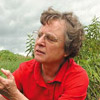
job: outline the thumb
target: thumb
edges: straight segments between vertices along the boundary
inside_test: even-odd
[[[8,70],[6,70],[2,68],[1,69],[2,73],[6,76],[7,76],[8,79],[12,79],[13,77],[12,73]]]

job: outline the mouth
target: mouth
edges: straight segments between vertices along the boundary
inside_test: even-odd
[[[40,50],[36,50],[35,53],[38,54],[44,54],[46,53]]]

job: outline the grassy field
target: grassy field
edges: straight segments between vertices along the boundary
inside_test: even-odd
[[[12,72],[18,68],[20,63],[25,62],[23,61],[27,61],[33,58],[29,57],[27,57],[17,54],[15,54],[7,50],[3,50],[1,51],[0,52],[0,69],[3,68],[11,71]],[[3,76],[4,76],[1,72],[0,70],[0,75]]]

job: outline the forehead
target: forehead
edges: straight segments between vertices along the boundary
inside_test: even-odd
[[[49,23],[42,26],[41,25],[40,32],[54,32],[59,31],[60,32],[64,32],[65,28],[65,21],[63,20],[53,20],[49,22]]]

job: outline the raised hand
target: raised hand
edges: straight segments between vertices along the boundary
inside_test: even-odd
[[[0,94],[1,94],[7,97],[8,99],[13,100],[28,100],[17,88],[14,77],[10,71],[8,70],[4,70],[6,69],[1,68],[2,73],[8,78],[4,78],[0,76]]]
[[[6,69],[1,68],[2,73],[8,78],[4,78],[0,76],[0,94],[1,94],[7,97],[12,97],[10,96],[15,95],[18,90],[17,89],[15,82],[14,77],[10,71],[8,70],[4,70]]]

